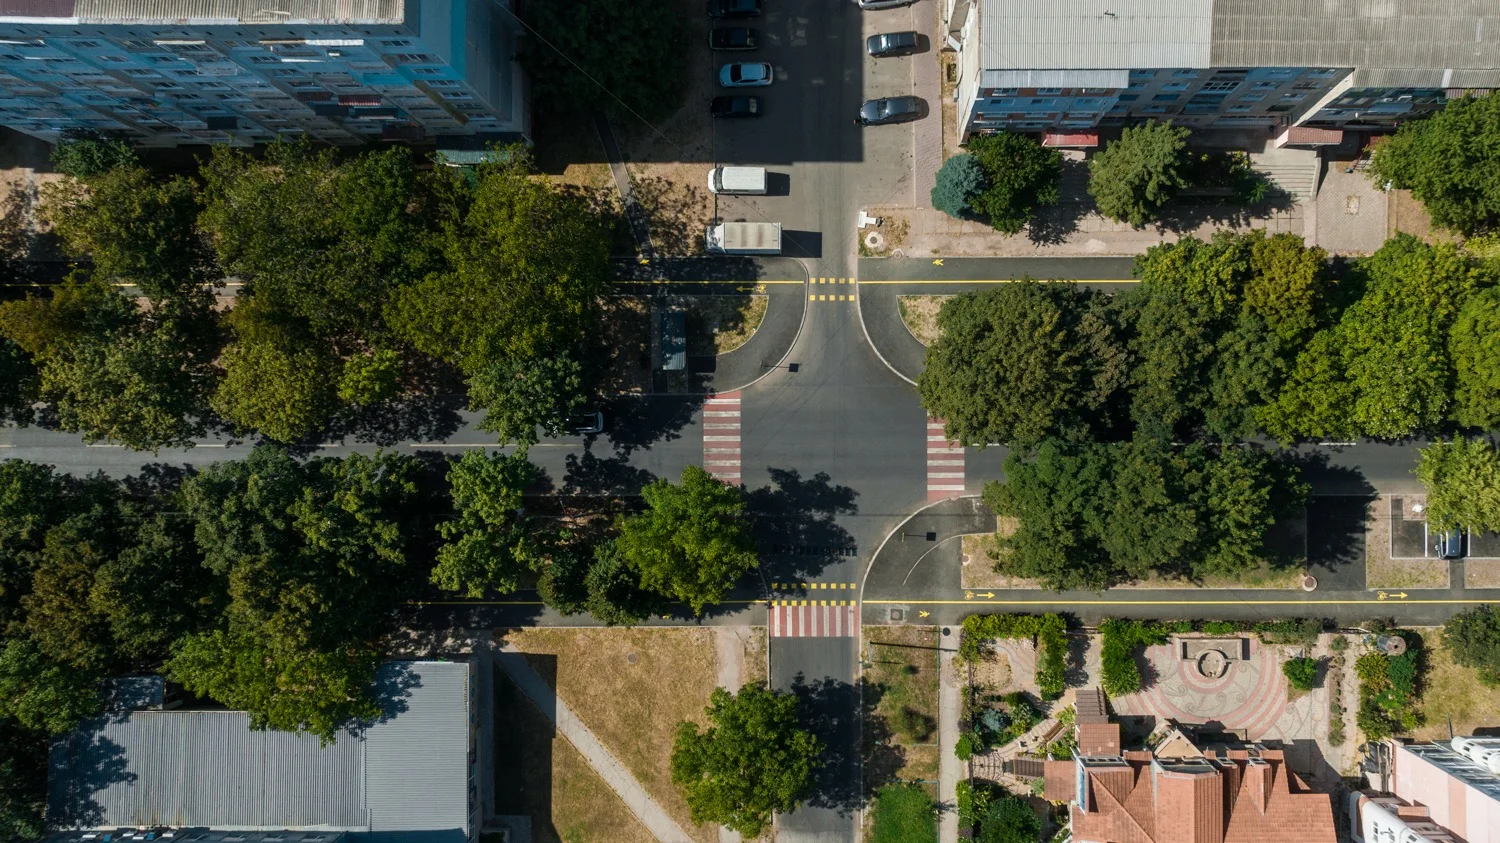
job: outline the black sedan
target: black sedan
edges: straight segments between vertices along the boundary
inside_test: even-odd
[[[711,105],[711,117],[716,118],[748,118],[760,116],[760,101],[758,97],[752,96],[719,96],[713,98]]]
[[[709,38],[709,46],[711,50],[734,51],[742,51],[755,50],[758,46],[759,34],[758,30],[745,27],[731,27],[711,30]]]
[[[867,39],[867,52],[872,57],[890,57],[910,55],[917,52],[919,42],[917,33],[913,31],[874,34]]]
[[[862,125],[878,125],[904,123],[921,119],[924,107],[924,101],[914,96],[895,97],[870,100],[863,103],[855,123]]]
[[[709,17],[718,19],[729,18],[752,18],[759,17],[762,13],[762,5],[761,0],[707,0],[707,10]]]

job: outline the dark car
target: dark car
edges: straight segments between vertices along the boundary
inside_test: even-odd
[[[583,435],[589,435],[601,433],[604,429],[604,418],[601,412],[595,412],[569,417],[566,428],[573,433]]]
[[[758,30],[745,27],[732,27],[711,30],[709,40],[710,50],[737,51],[755,50],[758,46],[759,36]]]
[[[867,46],[868,54],[872,57],[890,57],[910,55],[917,52],[919,42],[917,33],[913,31],[874,34],[867,39]]]
[[[711,116],[715,118],[747,118],[760,116],[760,101],[758,97],[752,96],[719,96],[713,98],[711,105]]]
[[[920,98],[913,96],[899,96],[865,101],[855,122],[861,125],[875,125],[894,124],[915,121],[922,116],[924,104]]]
[[[762,13],[762,5],[761,0],[708,0],[707,9],[709,17],[718,19],[729,18],[750,18],[759,17]]]
[[[1461,529],[1455,527],[1438,535],[1435,545],[1438,558],[1445,559],[1457,559],[1463,555],[1463,535]]]

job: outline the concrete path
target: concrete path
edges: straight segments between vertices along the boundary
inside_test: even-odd
[[[589,764],[618,795],[653,836],[664,843],[693,843],[692,839],[644,789],[636,779],[561,700],[512,645],[506,644],[499,647],[495,657],[496,663],[534,704],[556,725],[558,731],[576,747]]]
[[[956,784],[962,777],[961,763],[953,752],[959,736],[959,721],[961,702],[959,674],[955,648],[941,649],[939,669],[940,678],[938,723],[939,743],[939,801],[943,808],[940,814],[940,843],[957,843],[959,827],[956,805]]]
[[[620,194],[626,217],[637,244],[640,254],[648,258],[652,257],[654,252],[645,213],[634,197],[633,184],[606,115],[602,111],[593,113],[593,121],[610,166],[611,173]]]
[[[716,685],[736,694],[744,683],[744,638],[751,628],[743,626],[713,628],[713,635],[716,652]],[[718,833],[720,843],[741,843],[742,837],[739,833],[721,825]]]

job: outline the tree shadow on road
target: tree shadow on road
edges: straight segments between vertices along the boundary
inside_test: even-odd
[[[799,673],[791,690],[800,699],[803,724],[823,743],[822,764],[815,774],[813,793],[808,800],[809,806],[833,810],[844,816],[852,815],[866,802],[866,789],[861,782],[861,764],[866,780],[877,784],[891,780],[904,761],[901,749],[890,744],[890,731],[883,718],[865,724],[865,739],[861,741],[859,727],[862,715],[869,715],[881,692],[861,680],[859,685],[827,677],[809,682]],[[864,695],[874,695],[873,702]]]
[[[754,518],[753,531],[759,546],[763,572],[770,582],[816,577],[832,559],[859,554],[851,534],[834,521],[839,515],[857,515],[856,493],[851,487],[831,484],[829,475],[820,472],[805,480],[796,469],[767,468],[773,484],[748,492],[748,507]]]
[[[623,455],[603,459],[586,450],[581,456],[569,454],[565,457],[566,465],[561,493],[565,495],[636,495],[646,485],[657,479],[651,472],[629,465]]]
[[[680,438],[682,429],[690,424],[703,402],[702,395],[656,396],[626,395],[612,400],[604,407],[605,429],[603,434],[621,457],[626,457],[639,448],[647,448],[656,443]]]

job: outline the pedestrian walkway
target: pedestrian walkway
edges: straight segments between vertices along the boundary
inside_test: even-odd
[[[956,784],[963,776],[964,772],[954,752],[960,732],[961,697],[960,688],[962,681],[959,675],[960,666],[955,658],[956,648],[943,648],[939,655],[939,714],[938,718],[939,752],[939,799],[942,809],[939,819],[939,843],[957,843],[959,839],[956,797]]]
[[[799,637],[858,637],[859,609],[856,600],[808,600],[773,600],[768,612],[769,634],[771,638]]]
[[[710,474],[729,485],[738,485],[741,481],[741,392],[734,391],[719,394],[707,400],[704,407],[704,468]]]
[[[695,843],[692,839],[644,789],[636,779],[560,699],[540,675],[535,672],[513,645],[506,644],[501,646],[495,656],[497,664],[517,686],[556,726],[557,730],[573,744],[599,776],[619,795],[626,805],[656,839],[665,843]]]
[[[927,468],[927,497],[931,502],[961,495],[965,490],[964,449],[960,443],[949,440],[944,431],[945,423],[942,419],[929,419],[926,430]]]

